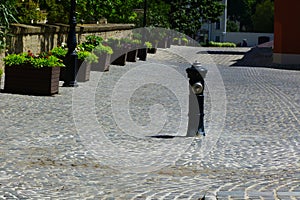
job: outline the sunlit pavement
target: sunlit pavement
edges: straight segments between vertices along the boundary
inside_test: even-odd
[[[279,69],[230,66],[243,56],[248,49],[244,48],[238,49],[227,48],[217,49],[172,46],[172,49],[159,49],[157,54],[148,54],[148,61],[144,62],[129,63],[125,66],[111,66],[109,73],[92,72],[90,82],[81,83],[77,91],[83,90],[82,96],[76,96],[72,88],[60,88],[60,94],[52,97],[0,94],[0,129],[1,133],[0,148],[0,198],[5,199],[197,199],[204,196],[208,199],[300,199],[300,120],[300,71],[284,70]],[[180,132],[178,137],[166,139],[150,138],[137,131],[128,131],[135,127],[134,123],[123,126],[116,121],[117,114],[122,111],[123,107],[114,108],[116,85],[133,70],[159,66],[174,69],[184,77],[186,68],[197,59],[208,69],[206,90],[205,125],[207,136],[193,139],[183,137],[186,132]],[[166,112],[166,121],[159,133],[171,135],[175,133],[182,115],[177,97],[171,89],[157,82],[144,84],[135,91],[129,101],[128,111],[133,122],[140,126],[145,126],[152,121],[148,109],[153,105],[160,104]],[[77,116],[85,116],[85,106],[89,104],[89,100],[95,104],[94,109],[99,132],[92,133],[93,127],[86,127],[89,138],[82,132],[78,124],[88,121]],[[73,107],[90,94],[94,94],[94,99],[90,99],[81,107]],[[139,73],[139,80],[148,80],[149,73]],[[180,81],[171,74],[168,78],[171,82]],[[158,106],[152,110],[154,115],[162,108]],[[177,146],[181,148],[183,143],[188,147],[176,150]],[[82,115],[76,115],[82,110]],[[206,53],[209,51],[219,53]]]

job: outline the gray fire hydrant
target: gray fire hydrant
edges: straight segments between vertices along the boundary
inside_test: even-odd
[[[205,136],[204,125],[204,87],[205,83],[204,79],[207,73],[207,69],[203,67],[202,66],[199,62],[195,61],[190,68],[187,68],[186,70],[189,80],[190,87],[189,102],[189,116],[188,127],[187,136],[191,137],[201,135]]]

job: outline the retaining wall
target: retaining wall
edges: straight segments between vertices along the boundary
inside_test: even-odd
[[[35,53],[39,53],[45,51],[49,51],[54,47],[62,43],[66,43],[69,29],[69,25],[63,24],[55,24],[51,25],[45,24],[41,24],[33,26],[32,25],[16,24],[12,24],[11,29],[12,37],[7,38],[8,49],[8,53],[18,53],[30,50]],[[86,35],[97,35],[102,37],[105,39],[110,37],[119,38],[128,36],[132,32],[130,31],[134,28],[134,24],[85,24],[81,25],[77,25],[76,30],[77,42],[79,43],[85,40]]]

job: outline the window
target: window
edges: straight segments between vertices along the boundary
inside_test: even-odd
[[[215,42],[220,42],[220,36],[216,36],[215,38]]]

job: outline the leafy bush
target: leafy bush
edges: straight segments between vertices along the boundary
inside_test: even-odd
[[[185,38],[181,38],[182,42],[186,44],[188,43],[188,39],[184,37]]]
[[[105,53],[108,54],[113,54],[113,51],[111,47],[107,45],[99,44],[101,45],[96,46],[94,49],[94,53],[98,55],[105,54]]]
[[[145,46],[148,48],[152,48],[152,43],[148,41],[146,43],[145,41]]]
[[[62,46],[60,46],[53,48],[50,52],[51,54],[59,58],[64,58],[66,55],[68,51],[67,50],[67,49]]]
[[[95,47],[99,45],[103,42],[103,38],[99,36],[93,35],[88,35],[90,36],[86,36],[86,41],[79,45],[85,50],[91,52]]]
[[[3,74],[3,70],[4,69],[0,68],[0,79]]]
[[[213,47],[236,47],[236,44],[229,42],[216,42],[210,41],[208,45],[208,46]]]
[[[103,38],[99,36],[93,35],[88,35],[90,36],[86,36],[86,43],[91,44],[95,46],[100,45],[103,40]]]
[[[99,61],[98,60],[98,58],[95,54],[88,51],[83,50],[79,50],[78,52],[77,50],[78,59],[81,60],[85,60],[90,63],[95,62]]]
[[[48,55],[50,54],[45,53],[38,55],[34,55],[31,51],[27,51],[29,52],[18,54],[11,54],[7,56],[3,59],[5,64],[5,66],[19,66],[31,64],[34,68],[51,67],[62,67],[66,66],[64,65],[62,60],[53,55]]]

